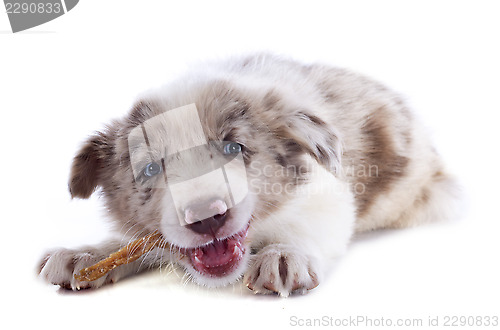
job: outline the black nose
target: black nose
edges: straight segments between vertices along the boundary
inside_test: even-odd
[[[190,229],[199,234],[211,234],[215,236],[217,232],[224,224],[226,220],[228,211],[224,213],[216,215],[194,223],[185,226]]]

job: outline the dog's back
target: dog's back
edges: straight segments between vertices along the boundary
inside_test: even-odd
[[[284,111],[302,107],[313,112],[317,119],[314,125],[325,125],[337,135],[340,142],[338,146],[341,162],[340,166],[334,170],[350,184],[355,197],[357,211],[356,230],[361,232],[381,228],[395,228],[411,226],[432,221],[448,219],[455,215],[460,190],[454,178],[448,174],[439,156],[428,138],[429,134],[416,116],[408,107],[402,97],[380,83],[348,70],[319,64],[309,65],[271,55],[264,54],[235,59],[214,66],[215,77],[228,80],[245,90],[251,89],[254,93],[273,106],[273,110]],[[270,120],[264,117],[262,121]]]

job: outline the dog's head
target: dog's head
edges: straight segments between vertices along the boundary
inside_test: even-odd
[[[274,213],[293,192],[295,187],[307,181],[308,168],[303,156],[307,153],[324,166],[334,170],[338,163],[338,139],[326,123],[302,106],[288,103],[283,94],[275,90],[257,91],[239,89],[227,82],[211,82],[190,88],[188,93],[172,95],[163,90],[148,95],[138,102],[126,117],[109,125],[106,130],[91,136],[74,159],[69,185],[72,197],[87,198],[100,186],[108,209],[118,224],[118,228],[130,236],[145,234],[158,230],[170,244],[172,257],[186,268],[196,282],[209,286],[225,285],[239,278],[243,273],[250,255],[250,248],[265,243],[259,241],[258,223],[270,219]]]

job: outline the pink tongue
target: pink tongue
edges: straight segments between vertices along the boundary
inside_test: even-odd
[[[234,238],[222,241],[216,241],[206,246],[201,247],[194,249],[193,255],[198,258],[201,263],[206,267],[214,267],[226,264],[231,261],[234,256],[233,251],[234,253],[235,242]]]
[[[186,251],[190,258],[192,266],[200,273],[212,277],[222,277],[232,272],[242,259],[245,252],[245,249],[242,243],[246,236],[248,230],[248,226],[245,230],[229,238],[222,240],[217,240],[208,245],[192,249]]]

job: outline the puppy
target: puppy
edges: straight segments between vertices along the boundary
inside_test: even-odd
[[[456,186],[454,181],[446,172],[426,133],[400,97],[379,83],[345,70],[317,64],[307,65],[269,55],[258,55],[213,63],[163,88],[145,93],[125,117],[110,124],[107,129],[90,137],[74,158],[69,183],[71,197],[87,198],[98,188],[121,236],[94,247],[77,250],[59,249],[48,254],[40,263],[40,275],[49,282],[73,290],[98,287],[146,269],[172,263],[181,265],[193,281],[208,287],[224,286],[242,278],[247,287],[257,293],[277,293],[282,296],[305,292],[319,285],[330,262],[344,253],[353,233],[385,228],[402,228],[449,217]],[[90,282],[78,282],[72,275],[117,250],[129,241],[158,230],[170,247],[152,251],[133,263],[117,268],[98,280]]]

